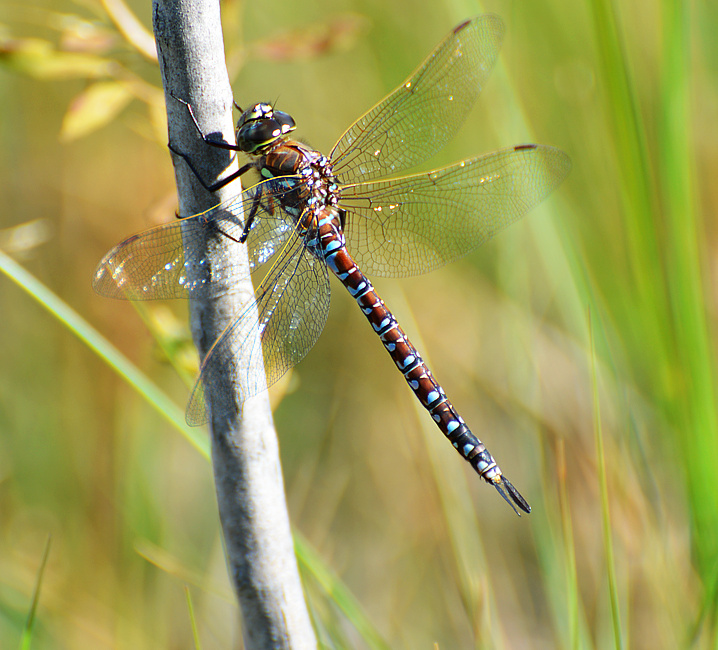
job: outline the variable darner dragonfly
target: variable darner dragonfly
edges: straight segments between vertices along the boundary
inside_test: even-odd
[[[185,259],[184,246],[208,231],[246,246],[252,273],[268,268],[251,301],[223,332],[202,363],[201,374],[187,408],[187,421],[194,425],[206,421],[204,391],[213,392],[212,409],[223,408],[213,394],[222,391],[213,366],[219,351],[239,355],[243,365],[238,387],[242,401],[271,385],[308,353],[324,327],[330,302],[329,269],[355,299],[412,390],[447,438],[483,479],[493,485],[511,506],[530,513],[530,506],[503,474],[483,443],[469,429],[363,272],[384,276],[407,276],[426,272],[466,254],[534,207],[562,182],[570,168],[569,158],[557,148],[539,145],[523,145],[465,160],[437,170],[388,180],[374,180],[418,164],[440,149],[458,130],[478,96],[496,59],[504,31],[500,20],[488,14],[459,24],[403,84],[348,128],[327,157],[287,136],[296,128],[291,117],[262,102],[244,112],[237,124],[237,145],[216,142],[202,135],[208,144],[249,154],[252,160],[233,176],[257,169],[263,180],[237,197],[205,213],[166,224],[127,239],[105,255],[96,272],[93,285],[100,294],[116,298],[143,299],[192,298],[218,278],[233,281],[231,264],[208,269],[202,260]],[[237,334],[251,321],[258,325],[263,349]]]

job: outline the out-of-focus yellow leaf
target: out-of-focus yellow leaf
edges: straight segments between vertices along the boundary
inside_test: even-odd
[[[109,60],[92,54],[73,52],[65,52],[57,50],[51,42],[41,39],[28,38],[24,39],[8,39],[0,42],[0,65],[19,73],[28,75],[38,79],[44,79],[95,78],[108,75],[115,64]]]
[[[127,84],[123,82],[113,81],[95,82],[74,99],[64,117],[60,135],[62,140],[68,141],[80,138],[108,123],[132,100],[134,96]]]
[[[55,21],[57,28],[60,32],[60,47],[63,52],[89,52],[97,54],[109,51],[118,41],[117,33],[111,31],[99,23],[87,20],[73,14],[58,15]]]
[[[156,62],[157,58],[156,46],[152,32],[148,30],[130,9],[123,0],[101,0],[103,6],[119,31],[125,38],[127,42],[133,46],[144,56],[151,61]]]
[[[251,45],[250,51],[253,56],[276,61],[290,61],[301,58],[309,58],[334,51],[351,49],[360,35],[366,31],[369,22],[365,17],[355,14],[343,14],[326,22],[313,24],[301,29],[285,32],[270,39],[257,42]]]
[[[52,225],[49,219],[42,218],[22,223],[6,229],[0,229],[0,249],[11,254],[16,258],[23,259],[30,259],[38,247],[52,239]]]

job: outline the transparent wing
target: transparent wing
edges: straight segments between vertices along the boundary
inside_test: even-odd
[[[226,329],[211,348],[202,364],[200,376],[191,395],[186,414],[187,421],[191,426],[206,422],[205,395],[212,394],[212,407],[220,413],[230,415],[240,409],[243,402],[270,386],[301,360],[315,344],[325,325],[330,303],[330,290],[326,264],[307,249],[301,236],[293,234],[256,292],[255,298]],[[235,403],[235,394],[227,385],[228,368],[224,365],[236,360],[230,372],[239,398]],[[261,345],[257,345],[256,329],[260,332]]]
[[[565,178],[571,167],[570,158],[559,149],[540,145],[524,145],[460,162],[438,170],[386,181],[363,183],[342,188],[340,206],[347,211],[345,232],[347,248],[365,273],[388,277],[407,276],[428,272],[469,252],[518,219],[548,196]]]
[[[395,173],[413,166],[427,159],[446,144],[459,129],[480,93],[497,57],[504,31],[503,22],[496,16],[484,15],[465,22],[455,28],[437,47],[417,70],[405,82],[353,124],[340,138],[331,153],[334,172],[346,183],[367,180]]]
[[[204,259],[186,259],[185,248],[192,250],[196,244],[209,238],[238,241],[244,230],[246,218],[255,202],[257,195],[261,192],[261,205],[258,209],[247,244],[251,273],[283,246],[293,229],[293,219],[277,206],[288,190],[274,179],[250,188],[240,195],[204,213],[165,224],[132,236],[111,249],[97,266],[92,285],[99,294],[107,297],[134,300],[186,298],[206,287],[210,279],[230,284],[246,278],[247,272],[239,269],[233,262],[230,247],[226,256],[216,261],[212,269]]]

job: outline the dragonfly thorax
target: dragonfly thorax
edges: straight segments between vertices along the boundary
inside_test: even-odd
[[[325,155],[320,155],[315,159],[310,162],[300,170],[300,175],[303,183],[309,192],[309,197],[307,200],[307,206],[318,205],[329,207],[335,207],[339,199],[339,190],[337,181],[333,174],[332,168],[329,160]]]
[[[303,216],[306,220],[310,213],[314,213],[323,208],[335,209],[340,199],[339,184],[333,173],[331,163],[327,157],[303,143],[287,139],[276,144],[258,161],[257,168],[265,179],[282,179],[283,193],[279,199],[284,210],[295,217]]]
[[[271,104],[265,103],[258,103],[242,113],[237,123],[236,130],[236,138],[239,148],[246,153],[255,154],[260,154],[272,147],[280,140],[296,128],[293,118],[287,113],[275,110]]]

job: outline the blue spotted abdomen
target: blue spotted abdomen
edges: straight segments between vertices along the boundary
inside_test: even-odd
[[[486,481],[497,487],[504,486],[513,494],[514,489],[502,474],[500,469],[482,442],[472,433],[446,396],[444,391],[383,301],[377,294],[369,280],[356,265],[344,246],[344,238],[336,219],[325,219],[319,223],[318,238],[327,264],[354,298],[398,368],[421,403],[427,410],[437,425],[458,451]],[[528,513],[531,509],[520,496],[521,502],[515,501]]]

